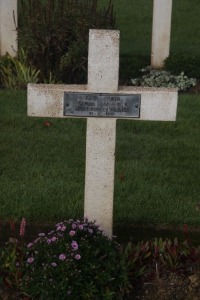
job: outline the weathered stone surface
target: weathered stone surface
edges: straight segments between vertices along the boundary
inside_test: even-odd
[[[17,31],[16,31],[18,15],[17,14],[17,0],[0,0],[0,55],[2,56],[6,54],[7,51],[11,56],[15,56],[18,49],[17,38]],[[16,23],[16,28],[15,25],[15,21]]]
[[[152,67],[156,69],[158,68],[162,68],[165,59],[169,56],[170,44],[171,26],[172,4],[172,0],[154,0],[153,13],[153,18],[152,39],[151,64]]]
[[[116,119],[103,118],[99,119],[95,118],[89,118],[87,121],[86,152],[85,188],[84,216],[92,220],[96,220],[99,225],[103,228],[106,234],[110,236],[112,235],[113,213],[114,176],[115,158],[116,121]]]
[[[28,95],[27,102],[28,100],[27,110],[28,116],[45,117],[52,117],[63,118],[64,96],[64,92],[68,91],[69,92],[76,92],[74,91],[86,92],[87,86],[85,85],[65,85],[43,84],[28,84]]]
[[[119,62],[119,31],[109,30],[90,30],[89,37],[89,45],[88,68],[88,90],[92,92],[102,92],[104,93],[109,92],[109,93],[117,91],[118,87]]]

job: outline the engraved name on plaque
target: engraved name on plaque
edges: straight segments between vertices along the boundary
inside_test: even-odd
[[[72,93],[64,92],[64,116],[90,117],[104,117],[127,118],[140,118],[140,113],[141,95],[137,94],[133,94],[129,95],[125,94],[117,94],[95,93],[78,93],[76,92]]]

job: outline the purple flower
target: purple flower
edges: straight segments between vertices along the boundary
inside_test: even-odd
[[[65,231],[66,230],[66,226],[62,226],[61,231]]]
[[[71,245],[73,249],[73,250],[77,250],[78,249],[78,245],[76,241],[72,241]]]
[[[41,237],[45,236],[45,233],[39,233],[38,236]]]
[[[88,231],[88,232],[92,234],[93,232],[93,230],[89,228]]]
[[[60,254],[59,257],[60,260],[64,261],[66,258],[66,254]]]
[[[51,238],[51,241],[54,242],[57,240],[57,236],[56,238],[55,236]]]
[[[53,262],[52,261],[51,266],[56,267],[57,265],[57,263]]]
[[[80,225],[77,227],[81,230],[83,230],[84,227],[81,225]]]
[[[29,243],[27,246],[28,248],[32,247],[33,243]]]
[[[27,263],[31,264],[32,262],[33,264],[34,258],[33,257],[29,257],[27,260]]]
[[[73,230],[71,230],[69,233],[70,236],[73,236],[77,233]]]
[[[59,225],[56,230],[58,231],[62,229],[61,225],[60,227]]]
[[[73,223],[72,225],[72,229],[76,229],[77,227],[77,225]]]
[[[77,260],[80,260],[81,259],[81,255],[79,254],[77,254],[73,257]]]
[[[52,240],[51,239],[47,239],[47,243],[50,244],[51,244]]]

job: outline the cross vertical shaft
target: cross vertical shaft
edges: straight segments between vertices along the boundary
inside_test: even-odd
[[[84,216],[91,220],[96,220],[99,225],[102,226],[106,234],[111,237],[112,235],[113,205],[114,183],[115,152],[116,132],[116,118],[88,118],[87,123],[86,150],[85,190]],[[113,93],[118,90],[119,56],[119,31],[101,30],[90,30],[88,65],[88,92]]]

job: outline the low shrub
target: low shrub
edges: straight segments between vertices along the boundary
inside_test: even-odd
[[[170,56],[165,60],[165,64],[164,65],[165,69],[175,75],[177,75],[184,71],[185,74],[187,74],[187,76],[196,78],[200,79],[200,55],[194,56],[183,54],[170,54]]]
[[[183,72],[179,75],[177,76],[173,75],[169,72],[164,70],[152,70],[150,66],[146,68],[140,70],[143,75],[139,78],[132,79],[131,81],[134,86],[140,86],[159,87],[174,88],[178,88],[179,91],[185,91],[191,87],[196,85],[196,79],[192,78],[188,78]]]
[[[106,236],[103,233],[94,222],[69,220],[57,224],[53,230],[47,234],[43,233],[39,233],[38,237],[31,243],[28,244],[26,251],[24,273],[22,284],[22,289],[34,299],[64,299],[97,299],[121,299],[128,286],[128,279],[125,262],[120,247],[115,241],[111,240]]]

